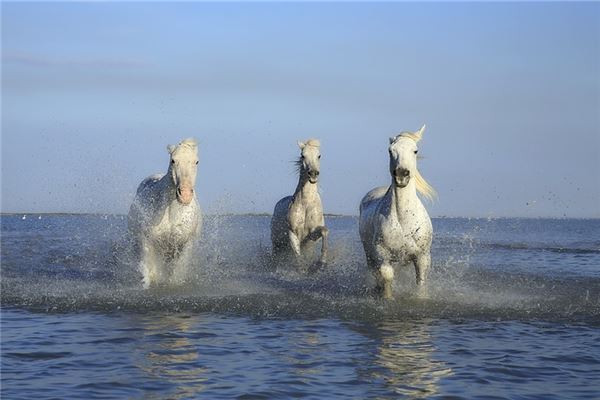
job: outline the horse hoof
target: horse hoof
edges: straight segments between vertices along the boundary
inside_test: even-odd
[[[385,287],[382,292],[382,298],[387,301],[392,300],[393,300],[393,297],[391,287]]]
[[[320,261],[313,263],[308,270],[308,273],[311,274],[317,273],[319,271],[325,267],[326,267],[326,263],[322,262],[323,261]]]
[[[428,287],[422,284],[418,286],[416,290],[416,298],[421,299],[430,299]]]

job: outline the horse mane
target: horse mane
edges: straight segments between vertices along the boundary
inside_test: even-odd
[[[417,168],[416,167],[414,179],[415,179],[415,184],[417,191],[427,199],[431,201],[437,196],[435,189],[425,180]],[[421,137],[418,133],[408,132],[402,132],[393,139],[392,144],[401,138],[404,137],[411,139],[417,142]]]
[[[430,201],[437,197],[437,194],[434,188],[423,178],[418,169],[416,169],[415,173],[415,177],[416,188],[418,192]]]

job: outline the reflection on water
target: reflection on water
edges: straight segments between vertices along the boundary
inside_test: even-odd
[[[359,242],[355,218],[330,218],[332,262],[327,269],[311,276],[265,271],[270,219],[266,217],[228,217],[215,220],[193,270],[195,274],[189,285],[144,291],[117,249],[126,226],[122,219],[91,216],[58,216],[35,220],[1,216],[2,233],[0,295],[2,328],[0,397],[19,400],[65,398],[105,399],[110,398],[170,399],[193,398],[416,398],[458,396],[477,399],[492,394],[500,398],[596,398],[598,392],[600,327],[600,225],[598,221],[510,220],[436,220],[430,300],[418,299],[404,286],[396,301],[384,304],[364,294],[364,255]]]
[[[304,383],[310,383],[311,376],[316,376],[322,372],[322,363],[316,362],[319,358],[319,350],[323,344],[319,332],[295,332],[287,338],[289,351],[281,354],[282,361],[292,367],[291,371],[295,378]]]
[[[452,369],[441,360],[435,358],[435,346],[430,333],[430,321],[424,320],[417,322],[406,322],[394,320],[387,320],[377,324],[376,329],[372,327],[361,332],[377,343],[377,348],[374,352],[374,359],[372,365],[365,365],[359,371],[366,379],[379,381],[387,387],[389,391],[408,398],[427,398],[439,393],[439,382],[442,378],[452,376]]]
[[[476,320],[456,324],[428,318],[369,321],[326,319],[254,319],[203,313],[185,314],[181,313],[115,314],[89,313],[47,314],[2,308],[2,330],[0,397],[15,400],[70,398],[102,399],[113,398],[155,399],[232,398],[375,398],[379,399],[452,397],[457,399],[482,398],[492,393],[499,398],[586,399],[597,398],[600,334],[597,326],[543,322],[532,323]]]
[[[192,323],[198,321],[179,315],[160,315],[156,316],[147,316],[137,323],[143,328],[144,336],[137,354],[136,366],[145,372],[151,380],[157,380],[166,381],[168,387],[176,388],[174,392],[169,393],[168,398],[173,399],[193,398],[205,388],[207,369],[200,366],[199,360],[201,356],[189,338],[194,335]],[[164,398],[164,394],[147,394],[145,398],[153,399]]]

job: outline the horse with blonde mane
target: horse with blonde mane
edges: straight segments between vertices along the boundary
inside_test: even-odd
[[[275,207],[271,223],[271,229],[272,251],[274,260],[278,263],[285,255],[294,254],[296,263],[303,268],[308,257],[312,255],[314,243],[321,238],[321,253],[317,266],[326,264],[328,230],[325,226],[322,204],[317,185],[320,172],[320,142],[314,138],[304,142],[297,142],[302,154],[296,163],[299,175],[299,179],[294,195],[285,197],[278,201]]]
[[[128,227],[140,254],[140,270],[143,276],[143,283],[145,288],[155,284],[168,283],[175,284],[183,282],[193,246],[201,231],[202,215],[194,190],[198,163],[197,142],[192,138],[184,140],[176,146],[170,144],[167,148],[170,155],[169,167],[167,173],[154,175],[144,179],[138,187],[135,197],[128,214]]]
[[[394,276],[393,264],[405,264],[413,263],[416,271],[416,281],[419,288],[423,288],[431,262],[430,250],[432,239],[432,225],[428,214],[416,192],[431,200],[436,191],[423,179],[417,168],[417,143],[421,140],[425,127],[424,125],[418,132],[404,132],[390,138],[389,155],[389,169],[392,181],[390,186],[373,189],[365,195],[360,205],[359,232],[370,270],[374,273],[377,283],[376,289],[387,299],[392,298],[392,284]]]

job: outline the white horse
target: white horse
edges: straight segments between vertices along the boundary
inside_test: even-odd
[[[369,267],[375,275],[378,290],[388,299],[392,297],[392,283],[394,275],[393,263],[406,264],[412,262],[415,266],[417,286],[423,287],[431,264],[430,249],[432,238],[432,225],[428,213],[417,195],[417,191],[430,200],[435,194],[434,189],[423,179],[417,168],[417,143],[422,137],[425,125],[418,132],[404,132],[390,139],[389,154],[389,168],[392,180],[390,187],[380,187],[372,190],[365,195],[360,205],[359,231]]]
[[[167,148],[171,157],[167,173],[150,176],[141,182],[128,214],[128,226],[140,252],[140,269],[142,273],[144,288],[160,283],[180,283],[184,277],[190,254],[194,244],[201,231],[202,214],[194,192],[198,161],[197,142],[193,139],[187,139],[175,146],[170,144]]]
[[[326,264],[328,230],[325,226],[322,205],[317,185],[320,171],[320,142],[314,138],[304,142],[297,142],[301,150],[301,155],[297,162],[299,177],[298,185],[293,195],[285,197],[278,201],[275,207],[271,223],[271,235],[273,256],[276,261],[282,256],[292,253],[295,257],[297,262],[303,257],[305,262],[307,257],[313,253],[313,245],[318,239],[322,239],[319,265]]]

